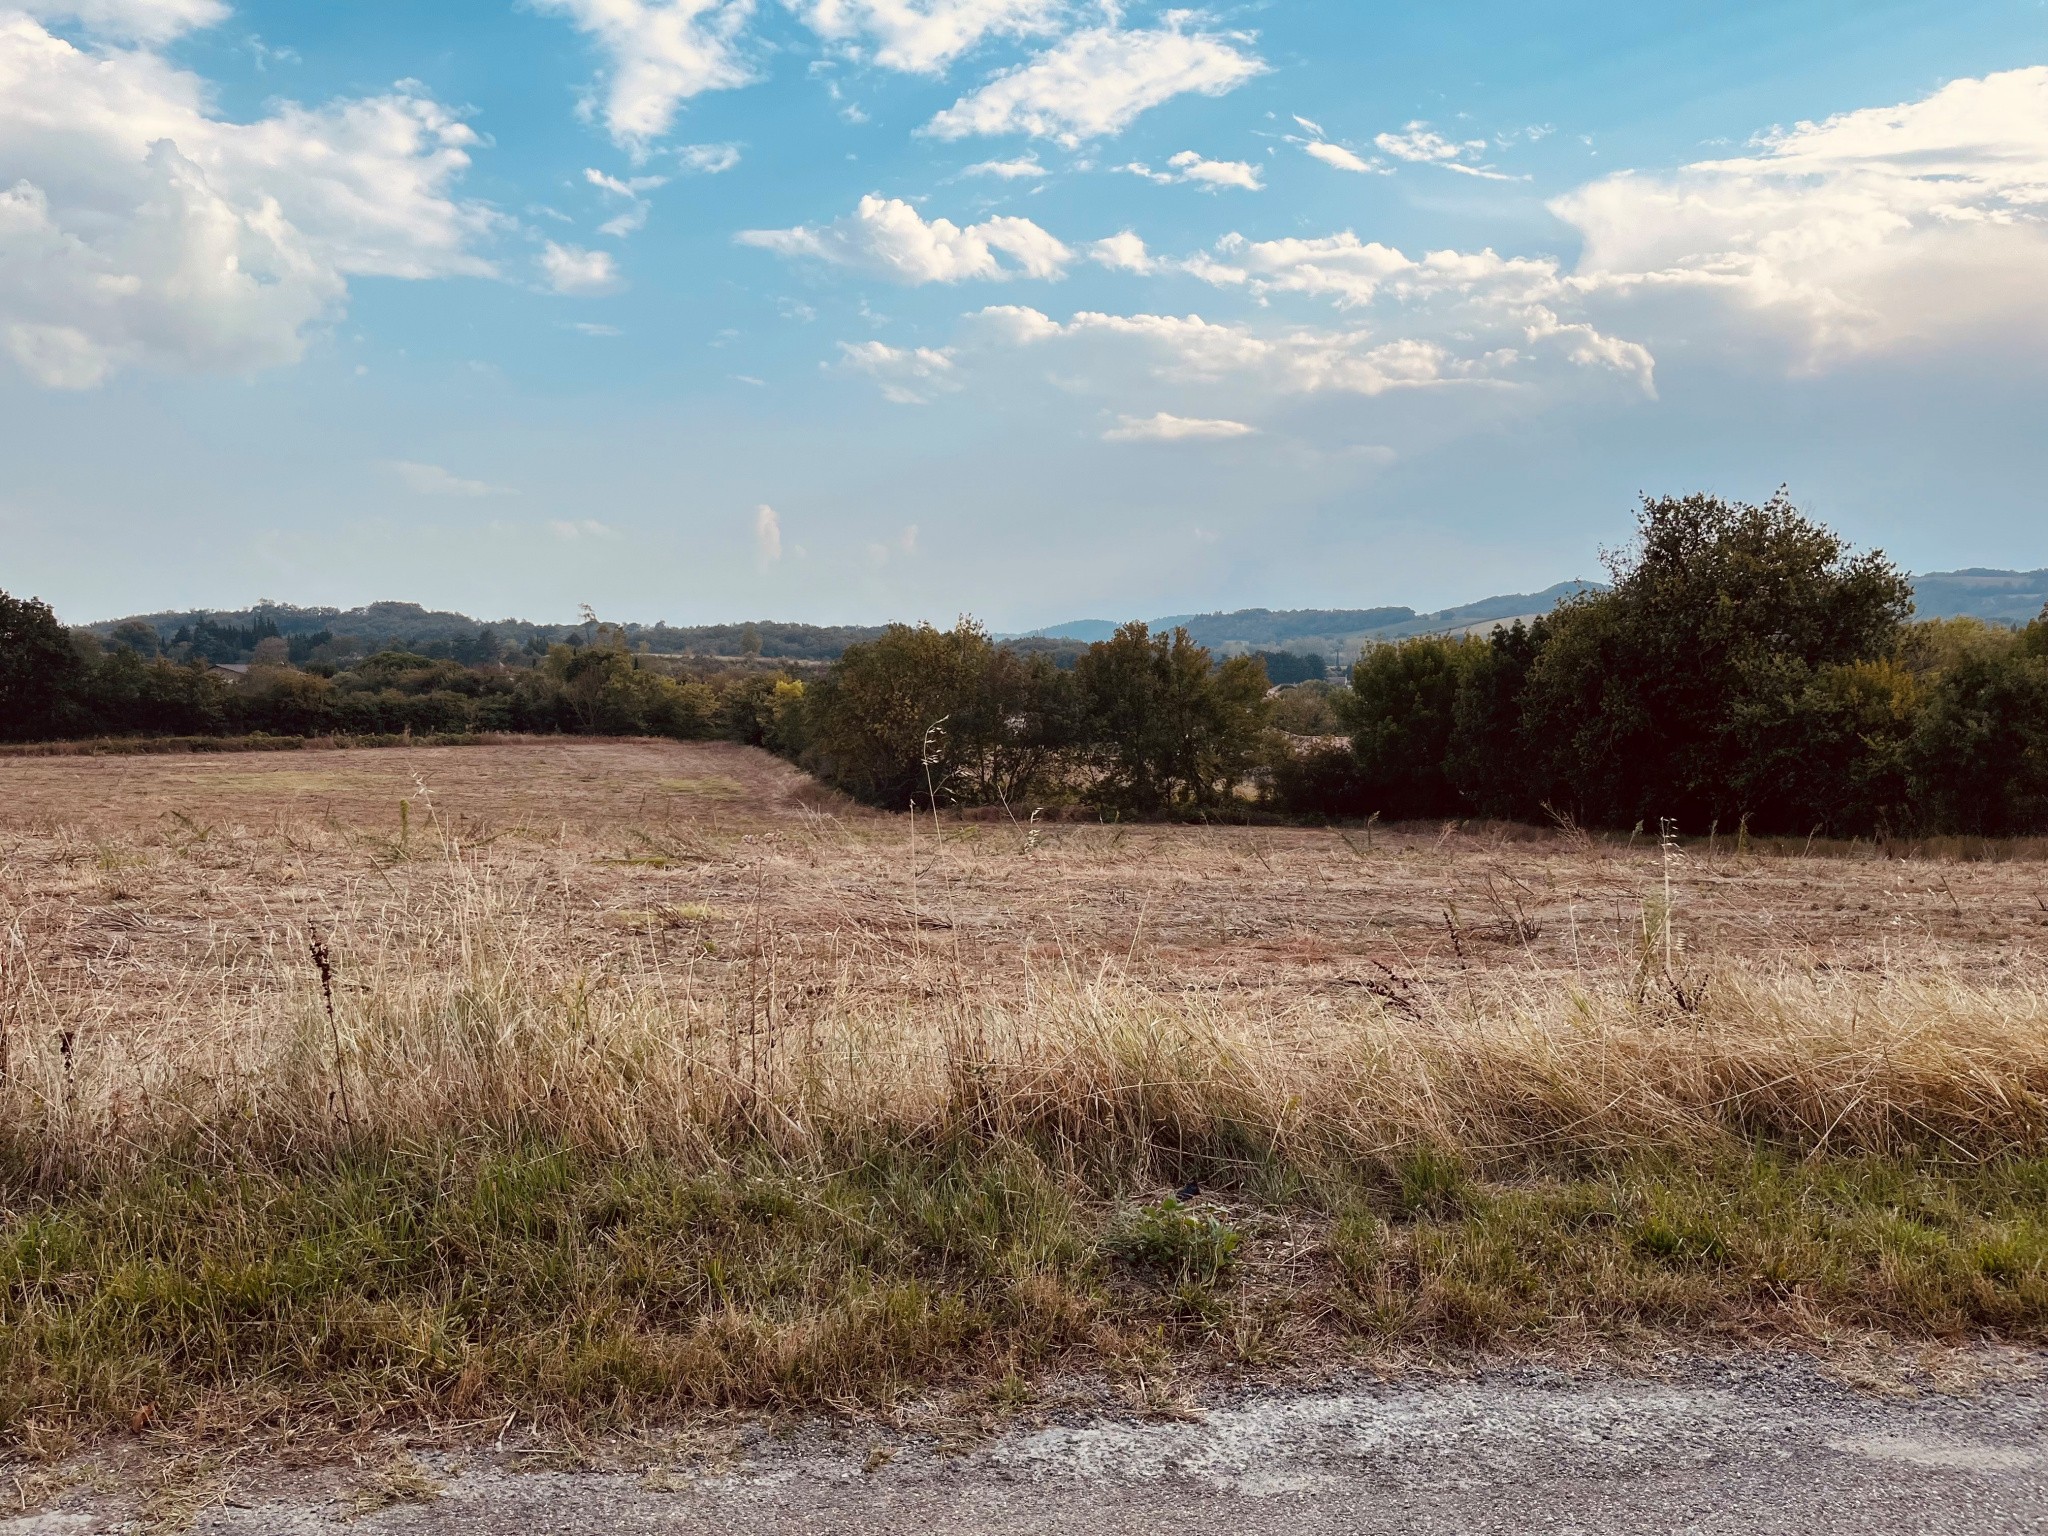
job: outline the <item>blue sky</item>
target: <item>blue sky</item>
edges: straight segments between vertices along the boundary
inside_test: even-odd
[[[1759,499],[1782,480],[1818,515],[1915,568],[2048,563],[2048,7],[2040,0],[1915,4],[1460,4],[1401,8],[1307,0],[1186,8],[1033,0],[357,0],[0,0],[0,588],[45,595],[75,622],[156,607],[405,598],[490,616],[569,618],[584,601],[623,619],[982,617],[999,628],[1233,606],[1439,605],[1591,573],[1598,548],[1625,540],[1636,492],[1703,488]]]

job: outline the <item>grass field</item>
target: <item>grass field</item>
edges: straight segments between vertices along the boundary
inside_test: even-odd
[[[536,1418],[593,1427],[705,1408],[885,1404],[935,1387],[1015,1403],[1060,1369],[1097,1369],[1151,1392],[1178,1372],[1497,1350],[1633,1349],[1664,1340],[2048,1340],[2048,866],[2040,843],[1888,847],[1608,838],[1522,828],[1202,828],[885,817],[848,806],[765,754],[707,744],[551,742],[429,749],[0,761],[0,1436],[41,1455],[114,1428],[202,1434]]]

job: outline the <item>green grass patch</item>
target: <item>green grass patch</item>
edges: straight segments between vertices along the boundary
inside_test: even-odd
[[[128,1182],[12,1201],[0,1215],[0,1441],[183,1421],[350,1424],[521,1413],[596,1428],[701,1409],[877,1404],[937,1384],[982,1380],[997,1397],[1045,1367],[1232,1358],[1256,1334],[1268,1359],[1314,1348],[1465,1350],[1662,1335],[1815,1337],[1850,1328],[1914,1339],[2048,1341],[2048,1161],[1952,1168],[1878,1159],[1810,1161],[1770,1152],[1695,1166],[1651,1156],[1498,1182],[1429,1156],[1372,1168],[1265,1170],[1256,1185],[1184,1205],[1011,1142],[942,1148],[897,1146],[801,1166],[758,1152],[713,1171],[535,1147],[483,1153],[472,1145],[382,1152],[287,1171],[163,1168]]]

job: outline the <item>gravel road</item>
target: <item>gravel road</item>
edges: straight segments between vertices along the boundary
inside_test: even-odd
[[[1652,1378],[1516,1369],[1460,1380],[1247,1395],[1219,1403],[1190,1423],[1087,1417],[1014,1432],[959,1455],[869,1429],[757,1439],[728,1464],[687,1463],[654,1474],[515,1470],[509,1456],[422,1458],[440,1485],[438,1498],[363,1510],[361,1472],[255,1477],[223,1486],[190,1528],[207,1536],[283,1536],[339,1530],[429,1536],[835,1533],[846,1536],[1014,1531],[1051,1535],[1317,1536],[1321,1533],[1968,1533],[2048,1530],[2048,1358],[2006,1356],[2000,1369],[1964,1392],[1883,1395],[1846,1388],[1810,1363],[1780,1359],[1690,1363]],[[0,1521],[0,1536],[74,1536],[141,1528],[129,1508],[64,1499],[37,1516]]]

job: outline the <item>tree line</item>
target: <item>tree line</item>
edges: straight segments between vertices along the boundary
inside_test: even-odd
[[[1216,657],[1180,629],[1157,634],[1136,623],[1097,643],[1049,649],[996,641],[980,626],[891,626],[849,647],[820,675],[704,668],[636,651],[624,630],[591,622],[576,643],[532,647],[480,665],[389,649],[348,664],[295,666],[281,636],[256,639],[269,658],[240,678],[64,628],[44,604],[0,596],[0,737],[18,740],[105,735],[358,735],[544,732],[730,739],[774,749],[858,799],[879,806],[1076,804],[1113,816],[1230,818],[1243,816],[1550,819],[1623,829],[1670,818],[1691,831],[2009,834],[2048,831],[2048,616],[2020,628],[1963,620],[1914,622],[1907,578],[1880,553],[1855,551],[1779,494],[1760,506],[1699,495],[1644,500],[1632,546],[1605,557],[1611,585],[1582,592],[1543,617],[1476,636],[1421,636],[1368,649],[1342,682],[1271,686],[1286,657]]]

